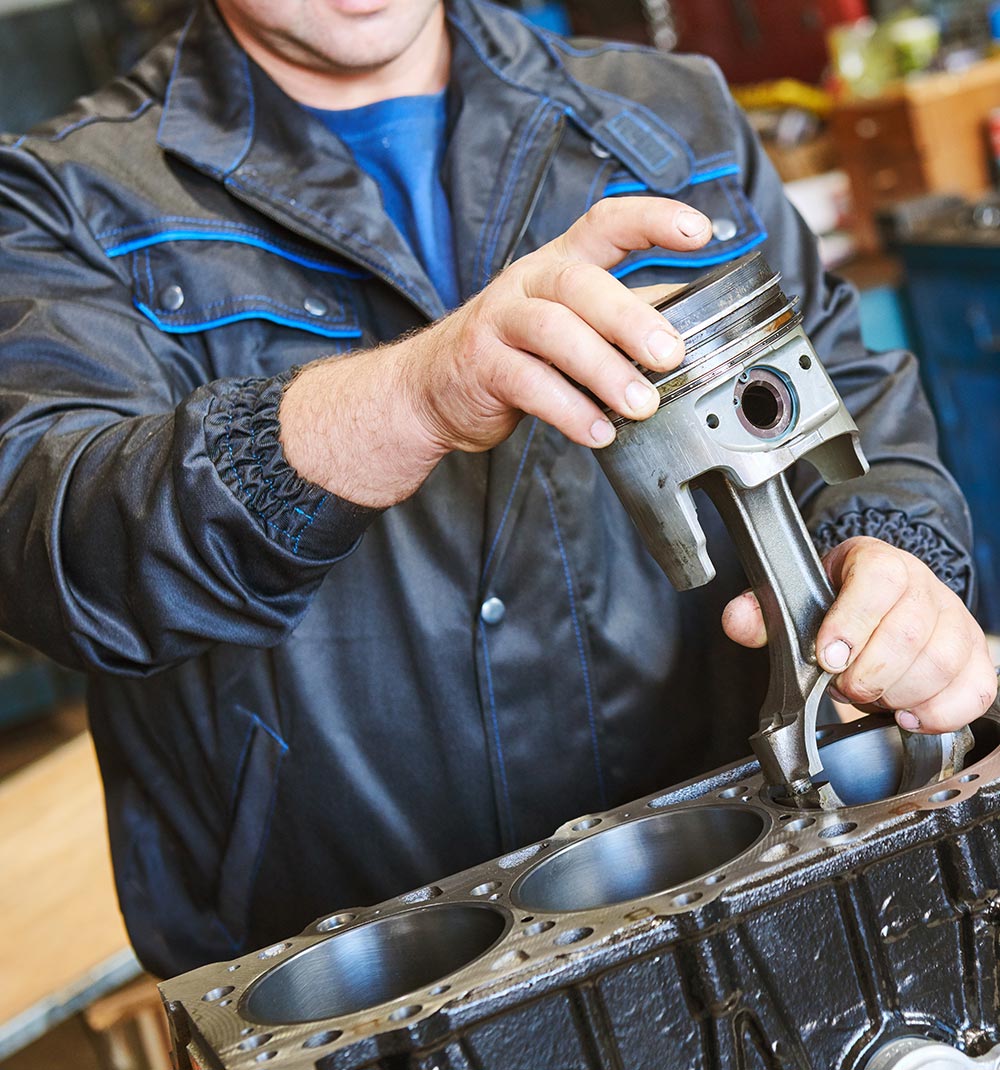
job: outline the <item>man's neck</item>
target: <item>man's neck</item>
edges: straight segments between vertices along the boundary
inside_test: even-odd
[[[230,26],[239,43],[256,63],[291,97],[300,103],[316,108],[340,110],[360,107],[391,98],[437,93],[446,88],[450,69],[451,49],[442,6],[429,20],[409,47],[393,60],[375,69],[352,70],[339,67],[299,64],[271,50],[235,25]]]

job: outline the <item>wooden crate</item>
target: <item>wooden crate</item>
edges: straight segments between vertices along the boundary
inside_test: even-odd
[[[830,121],[842,165],[851,178],[856,214],[856,230],[860,248],[874,252],[880,245],[875,219],[879,210],[901,200],[931,192],[978,196],[993,186],[994,177],[986,130],[988,112],[1000,106],[1000,58],[981,62],[959,74],[931,74],[898,83],[881,96],[871,100],[853,99],[837,104]]]

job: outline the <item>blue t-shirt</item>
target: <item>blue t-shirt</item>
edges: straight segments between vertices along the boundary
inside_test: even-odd
[[[381,191],[385,210],[422,264],[446,307],[452,309],[460,303],[454,253],[451,212],[440,178],[441,165],[445,151],[447,116],[446,90],[436,94],[394,98],[349,110],[328,110],[307,108],[350,148],[359,167],[375,180]]]

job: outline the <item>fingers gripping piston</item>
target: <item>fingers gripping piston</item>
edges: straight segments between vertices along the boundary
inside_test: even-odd
[[[834,595],[783,474],[799,460],[807,460],[831,485],[865,474],[868,466],[860,446],[858,429],[802,329],[802,316],[780,289],[780,278],[758,253],[719,268],[657,305],[685,340],[687,357],[679,368],[666,373],[646,372],[661,396],[657,414],[639,423],[611,414],[618,432],[615,443],[596,453],[603,469],[653,555],[678,591],[703,586],[716,576],[691,492],[696,486],[706,492],[722,516],[761,607],[767,631],[771,673],[758,731],[751,741],[767,781],[799,805],[832,809],[842,805],[830,785],[824,782],[815,732],[819,703],[831,678],[817,663],[814,640]],[[904,733],[909,781],[924,784],[959,769],[970,741],[968,731],[937,739]]]

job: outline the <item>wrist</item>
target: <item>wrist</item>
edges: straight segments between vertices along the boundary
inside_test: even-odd
[[[406,371],[399,344],[308,364],[285,388],[279,409],[280,440],[287,461],[303,478],[348,501],[371,508],[387,508],[413,495],[447,451],[426,434],[414,411],[409,391],[403,388],[400,378]]]

